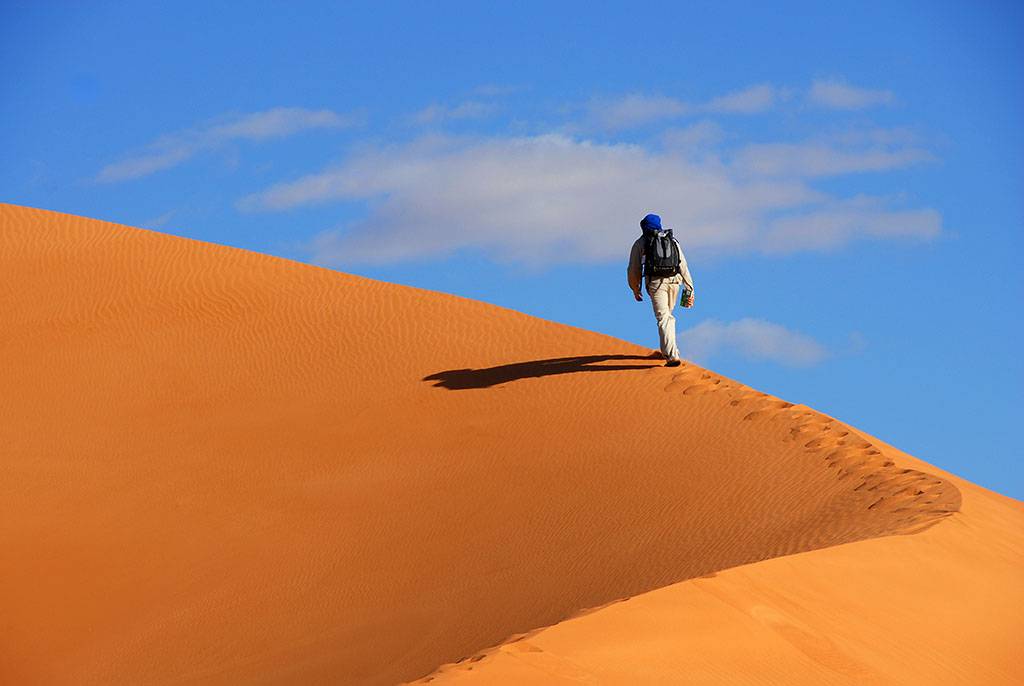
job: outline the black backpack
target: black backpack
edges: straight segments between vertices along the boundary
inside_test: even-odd
[[[653,279],[673,276],[679,273],[681,261],[678,245],[673,239],[671,229],[665,230],[657,230],[643,229],[643,250],[644,258],[643,273],[646,278]]]

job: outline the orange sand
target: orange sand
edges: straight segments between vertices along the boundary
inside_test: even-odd
[[[946,474],[963,491],[963,509],[954,519],[915,535],[878,538],[747,565],[659,589],[526,635],[512,637],[499,647],[480,651],[422,680],[433,684],[512,684],[526,686],[581,684],[944,684],[983,685],[1024,683],[1024,663],[1019,656],[1024,627],[1024,517],[1021,504]],[[935,470],[872,438],[900,463]]]
[[[667,370],[635,345],[473,301],[351,276],[254,253],[51,212],[0,204],[0,628],[0,683],[390,683],[427,678],[503,683],[717,683],[898,681],[994,683],[1021,679],[1010,659],[1021,631],[1022,505],[960,481],[805,407],[791,405],[691,365]],[[656,410],[663,418],[664,444],[650,445],[644,423]],[[638,597],[560,624],[570,616],[630,596]]]

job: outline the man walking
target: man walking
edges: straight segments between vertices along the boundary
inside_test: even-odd
[[[646,281],[646,289],[651,298],[654,314],[658,324],[661,352],[667,361],[666,366],[674,367],[681,364],[676,341],[675,319],[673,312],[681,286],[683,286],[682,307],[691,308],[694,302],[693,283],[686,260],[678,243],[672,235],[672,231],[662,229],[660,216],[648,213],[640,222],[642,236],[635,241],[631,249],[627,272],[628,283],[637,302],[643,300],[640,289],[641,277]]]

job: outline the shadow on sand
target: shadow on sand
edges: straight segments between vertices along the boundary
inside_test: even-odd
[[[507,382],[528,378],[536,378],[553,375],[583,372],[594,372],[645,369],[658,365],[659,355],[644,356],[632,355],[610,354],[546,359],[515,363],[488,368],[448,370],[424,377],[423,381],[434,381],[434,386],[457,390],[489,388]],[[620,360],[643,360],[650,364],[599,364],[605,362]]]

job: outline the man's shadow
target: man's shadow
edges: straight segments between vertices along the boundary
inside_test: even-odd
[[[521,379],[581,372],[595,372],[646,369],[659,365],[655,364],[598,364],[604,362],[618,360],[643,360],[654,363],[660,356],[620,355],[592,355],[585,356],[557,358],[515,363],[488,368],[474,369],[463,369],[443,371],[424,377],[423,381],[435,381],[434,386],[457,390],[489,388],[500,384]]]

